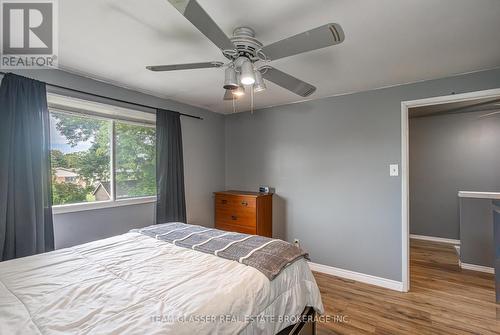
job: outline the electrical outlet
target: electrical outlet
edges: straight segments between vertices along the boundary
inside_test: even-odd
[[[300,247],[300,240],[298,239],[294,239],[294,245],[298,247]]]

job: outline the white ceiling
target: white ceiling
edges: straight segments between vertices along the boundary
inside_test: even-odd
[[[267,44],[330,22],[341,23],[347,39],[340,45],[272,62],[274,66],[316,86],[317,90],[309,99],[317,98],[442,77],[500,66],[500,1],[495,0],[280,0],[198,0],[202,6],[229,36],[236,26],[246,25],[253,27],[259,40]],[[59,2],[60,14],[60,65],[64,69],[121,86],[199,106],[221,113],[232,112],[232,103],[222,101],[223,69],[209,69],[156,73],[146,70],[145,65],[152,65],[225,60],[218,49],[165,0],[65,0]],[[255,95],[255,108],[292,103],[305,99],[268,82],[268,90]],[[240,111],[249,109],[249,101],[241,101],[236,108]]]

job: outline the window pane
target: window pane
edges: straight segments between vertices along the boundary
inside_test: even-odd
[[[110,138],[111,122],[90,118],[55,112],[51,112],[51,156],[53,183],[53,205],[110,200],[109,194],[110,168]]]
[[[115,158],[116,166],[115,170],[116,186],[116,199],[125,198],[156,195],[156,179],[155,174],[156,170],[155,159],[156,154],[155,141],[155,128],[121,122],[115,122]]]

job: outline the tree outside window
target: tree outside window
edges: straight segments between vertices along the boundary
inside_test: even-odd
[[[155,168],[155,127],[149,126],[51,111],[51,146],[53,201],[53,205],[112,200],[115,189],[115,199],[156,195]],[[111,172],[112,160],[115,156],[115,169]]]

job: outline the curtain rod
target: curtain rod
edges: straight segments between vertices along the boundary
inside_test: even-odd
[[[118,102],[132,105],[145,108],[154,109],[161,109],[161,108],[143,104],[128,101],[115,98],[113,98],[101,95],[83,91],[54,84],[43,82],[47,85],[53,87],[83,94],[104,99],[112,100]],[[192,115],[179,112],[180,115],[184,116],[201,120],[203,120],[203,118],[199,116]],[[0,70],[0,74],[5,75],[8,73],[1,71]]]

